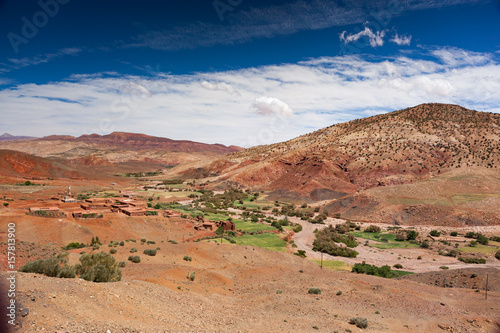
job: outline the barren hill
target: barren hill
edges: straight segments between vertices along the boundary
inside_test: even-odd
[[[78,177],[80,173],[66,165],[53,160],[46,159],[16,151],[4,150],[0,150],[0,174],[4,176],[13,177],[24,177],[28,176],[35,177],[67,178],[74,177]]]
[[[389,188],[396,185],[417,184],[450,172],[464,172],[474,169],[492,187],[484,190],[482,194],[498,193],[498,168],[500,164],[500,115],[470,110],[457,105],[439,104],[423,104],[418,106],[390,113],[334,125],[283,143],[256,147],[222,157],[202,168],[178,169],[182,173],[189,176],[203,175],[219,176],[219,186],[236,185],[258,189],[275,191],[277,197],[306,201],[334,200],[348,197],[348,200],[331,207],[332,212],[344,211],[356,201],[356,206],[376,205],[370,195],[358,196],[370,189],[382,187]],[[350,214],[352,218],[367,217],[365,211],[360,214]],[[390,213],[384,221],[394,222]],[[470,187],[463,194],[469,193]]]
[[[220,144],[207,144],[190,141],[180,141],[134,133],[116,132],[103,136],[97,134],[85,135],[78,137],[54,135],[26,142],[19,141],[15,142],[0,142],[0,148],[15,150],[42,157],[59,158],[72,160],[75,164],[96,166],[135,161],[157,164],[170,165],[175,165],[186,162],[201,160],[209,157],[213,157],[241,150],[241,148],[233,146],[228,147]]]

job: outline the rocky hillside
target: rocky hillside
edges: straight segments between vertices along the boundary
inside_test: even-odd
[[[450,169],[476,167],[487,169],[497,169],[500,164],[500,115],[469,110],[456,105],[438,104],[423,104],[418,106],[390,113],[334,125],[283,143],[256,147],[223,157],[204,168],[207,174],[219,174],[227,182],[237,183],[246,186],[271,190],[286,190],[317,200],[335,198],[373,187],[409,183],[438,175]],[[189,169],[185,174],[193,174],[201,170]]]
[[[0,175],[10,177],[23,177],[64,178],[78,177],[79,173],[75,170],[61,163],[51,160],[15,151],[5,150],[0,150]]]

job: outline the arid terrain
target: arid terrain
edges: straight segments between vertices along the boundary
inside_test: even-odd
[[[500,260],[495,257],[500,250],[500,116],[450,105],[429,104],[332,126],[283,143],[246,149],[152,137],[140,134],[114,133],[106,136],[90,135],[79,137],[55,136],[38,139],[0,141],[0,249],[8,253],[8,225],[15,225],[15,270],[38,259],[58,258],[57,267],[76,267],[85,255],[105,253],[121,271],[120,281],[98,283],[83,279],[81,275],[64,278],[29,272],[16,272],[16,315],[14,332],[365,332],[500,332]],[[387,267],[393,277],[352,273],[353,267],[366,264]],[[337,238],[320,248],[318,240],[330,229]],[[10,271],[7,255],[0,259],[1,272]],[[357,252],[352,256],[339,255],[339,250]],[[2,273],[1,280],[4,285],[9,273]]]

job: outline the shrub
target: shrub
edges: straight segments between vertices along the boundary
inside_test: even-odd
[[[398,264],[393,265],[393,267],[398,269],[402,269],[404,267],[402,265],[398,263]]]
[[[420,244],[421,248],[425,248],[426,249],[430,247],[430,246],[427,240],[424,240],[421,244],[421,246]]]
[[[130,251],[130,253],[134,253],[138,251],[137,248],[132,248]]]
[[[431,236],[435,237],[439,237],[441,234],[442,233],[437,230],[432,230],[430,233]]]
[[[75,268],[74,266],[64,265],[60,270],[57,277],[62,278],[75,278],[76,274]]]
[[[405,241],[407,237],[406,235],[402,234],[397,234],[396,237],[396,241]]]
[[[447,266],[440,266],[439,268],[443,270],[447,270],[450,268]]]
[[[358,263],[353,266],[352,271],[353,273],[372,275],[387,278],[391,278],[399,276],[396,272],[390,269],[390,266],[386,265],[381,267],[378,267],[374,265],[366,264],[363,260],[363,263]]]
[[[308,293],[309,294],[321,294],[321,290],[320,288],[312,287],[313,288],[309,288]]]
[[[341,296],[342,295],[342,291],[338,291],[336,294],[337,296]]]
[[[145,243],[150,244],[156,244],[156,242],[154,241],[148,241]]]
[[[118,267],[122,268],[126,266],[126,262],[122,261],[121,261],[118,263]]]
[[[186,254],[183,258],[183,260],[188,261],[192,261],[192,257],[187,255]]]
[[[375,225],[371,225],[369,226],[363,231],[367,232],[376,233],[381,231],[381,228]]]
[[[499,260],[500,260],[500,250],[495,253],[495,258]]]
[[[278,289],[276,290],[276,294],[281,294],[284,292],[282,290]]]
[[[191,281],[194,281],[195,279],[195,272],[188,272],[187,275],[187,279]]]
[[[450,236],[454,237],[458,236],[458,232],[454,231],[450,233]]]
[[[38,260],[31,262],[27,263],[18,270],[21,272],[42,274],[51,277],[57,277],[61,270],[61,265],[64,261],[62,259],[54,257],[49,257],[51,258]]]
[[[143,253],[149,256],[155,256],[157,252],[157,250],[153,249],[147,249],[143,251]]]
[[[338,233],[338,231],[330,225],[330,226],[316,233],[316,238],[313,243],[313,250],[327,253],[336,256],[353,257],[357,256],[358,252],[348,248],[339,246],[335,243],[343,243],[350,247],[356,247],[358,244],[355,239],[353,235],[345,235]]]
[[[108,253],[103,252],[96,254],[87,254],[83,255],[79,258],[80,264],[76,265],[76,272],[82,279],[93,282],[111,282],[120,281],[122,274],[114,258]]]
[[[464,263],[479,264],[485,264],[486,262],[486,260],[481,258],[471,258],[459,257],[458,260],[464,262]]]
[[[140,256],[130,256],[129,255],[128,260],[134,263],[140,263]]]
[[[349,320],[349,324],[355,325],[359,328],[363,329],[368,327],[368,321],[366,318],[356,317],[357,318],[352,318]]]
[[[305,258],[306,258],[306,254],[305,250],[297,250],[297,252],[293,254],[298,256],[300,257]]]
[[[74,242],[70,243],[66,246],[62,248],[65,250],[77,249],[86,247],[87,246],[83,243]]]
[[[419,233],[414,230],[408,230],[406,231],[407,235],[407,240],[410,241],[410,240],[414,240],[418,237]]]
[[[143,243],[147,242],[146,241],[145,237],[144,239],[143,237],[140,241]]]
[[[102,244],[98,236],[94,237],[96,238],[92,237],[91,241],[90,246],[98,246],[102,245]]]
[[[125,242],[124,244],[124,241],[122,241],[118,244],[121,246],[124,246]]]
[[[111,254],[116,254],[117,252],[118,251],[114,248],[110,249],[110,251]]]
[[[487,245],[489,241],[488,242],[488,238],[483,235],[479,235],[478,239],[477,237],[477,242],[483,245]]]

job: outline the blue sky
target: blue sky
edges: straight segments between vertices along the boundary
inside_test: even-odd
[[[207,0],[203,1],[106,1],[50,0],[30,1],[0,0],[0,110],[1,114],[0,133],[39,136],[58,134],[78,135],[91,133],[106,134],[115,131],[135,132],[178,139],[249,146],[286,140],[336,123],[429,102],[452,103],[483,111],[500,112],[500,1],[481,0],[330,1],[326,0],[296,1]]]

